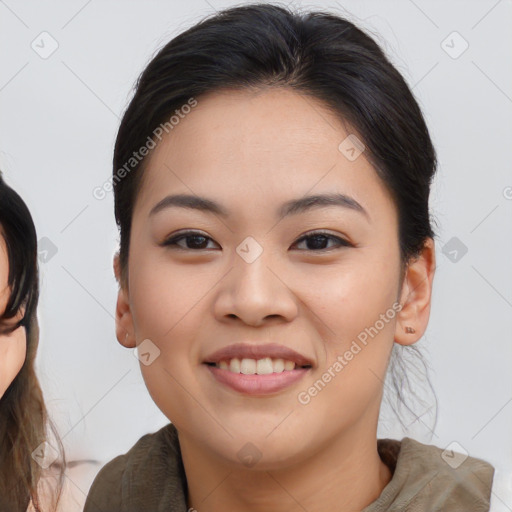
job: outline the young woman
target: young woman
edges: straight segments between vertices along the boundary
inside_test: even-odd
[[[121,345],[137,349],[145,382],[155,403],[172,423],[156,433],[142,437],[129,452],[108,463],[96,476],[84,512],[265,510],[350,511],[488,511],[494,468],[485,461],[452,452],[405,437],[402,441],[376,438],[385,375],[395,346],[410,347],[423,336],[429,319],[435,255],[428,200],[437,159],[422,113],[404,80],[371,37],[345,19],[326,13],[297,14],[275,5],[252,4],[219,12],[174,38],[152,60],[139,79],[137,89],[120,125],[114,156],[115,213],[122,239],[113,265],[120,285],[116,311],[117,337]]]
[[[39,294],[36,232],[29,210],[18,194],[6,184],[0,173],[0,508],[1,512],[50,511],[56,510],[62,488],[64,455],[56,433],[48,417],[34,366],[39,336],[36,311]],[[42,444],[48,441],[48,427],[52,430],[53,438],[49,445]]]

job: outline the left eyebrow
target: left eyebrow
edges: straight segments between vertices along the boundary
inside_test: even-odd
[[[369,219],[369,214],[362,205],[353,198],[344,194],[338,193],[334,193],[332,194],[321,194],[306,196],[302,198],[288,201],[282,205],[278,212],[278,217],[281,219],[287,216],[292,215],[299,214],[314,208],[318,208],[336,206],[351,209],[362,214]]]
[[[361,213],[369,220],[369,214],[362,205],[353,198],[344,194],[338,193],[331,194],[319,194],[307,196],[285,202],[277,211],[277,216],[280,220],[288,216],[303,213],[312,209],[336,206],[346,208]],[[151,210],[149,215],[152,216],[166,208],[177,207],[197,210],[215,214],[225,218],[230,217],[230,212],[224,207],[213,200],[203,197],[185,194],[168,195],[157,203]]]

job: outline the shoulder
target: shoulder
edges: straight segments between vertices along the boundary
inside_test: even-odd
[[[376,512],[384,510],[389,512],[420,511],[432,511],[455,512],[466,510],[473,512],[489,512],[494,467],[486,461],[469,455],[460,444],[452,443],[446,448],[424,443],[405,437],[401,441],[390,439],[378,439],[379,456],[392,469],[392,477],[377,500],[364,509],[365,512]]]
[[[66,463],[66,467],[64,471],[61,465],[53,465],[49,468],[43,471],[37,485],[38,493],[38,498],[43,510],[54,510],[57,512],[82,512],[85,500],[85,495],[97,471],[98,464],[97,461],[71,461]],[[31,499],[26,512],[37,512]]]
[[[489,507],[494,474],[494,468],[491,464],[480,458],[470,456],[460,444],[451,444],[446,448],[420,442],[407,437],[402,440],[397,466],[401,464],[402,475],[408,470],[418,477],[423,476],[424,492],[425,496],[429,496],[428,501],[430,505],[434,507],[439,506],[449,510],[449,506],[463,506],[475,511],[488,511]],[[411,504],[417,500],[422,501],[421,492],[411,500]]]
[[[139,439],[133,447],[126,453],[118,456],[109,462],[99,471],[92,484],[85,505],[84,512],[98,512],[106,510],[135,510],[139,506],[150,507],[152,502],[160,496],[170,492],[179,493],[184,476],[176,428],[172,424],[168,424],[157,432],[145,435]]]

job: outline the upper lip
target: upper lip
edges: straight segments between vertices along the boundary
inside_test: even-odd
[[[217,363],[235,358],[241,359],[245,358],[258,360],[267,357],[275,359],[278,358],[294,362],[299,366],[312,366],[313,362],[301,354],[290,348],[277,344],[265,344],[255,345],[244,343],[240,343],[227,346],[214,352],[204,359],[204,363]]]

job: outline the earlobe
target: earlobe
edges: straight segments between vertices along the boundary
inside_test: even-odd
[[[395,342],[404,345],[411,345],[418,341],[424,333],[427,327],[430,313],[433,279],[435,271],[435,246],[433,238],[428,238],[420,255],[409,263],[406,270],[403,282],[400,299],[401,309],[398,315],[395,330]]]
[[[116,336],[119,343],[126,348],[133,348],[136,346],[132,316],[128,294],[121,282],[120,277],[119,255],[117,253],[114,257],[114,272],[119,284],[118,297],[117,297],[115,318],[116,326]]]

